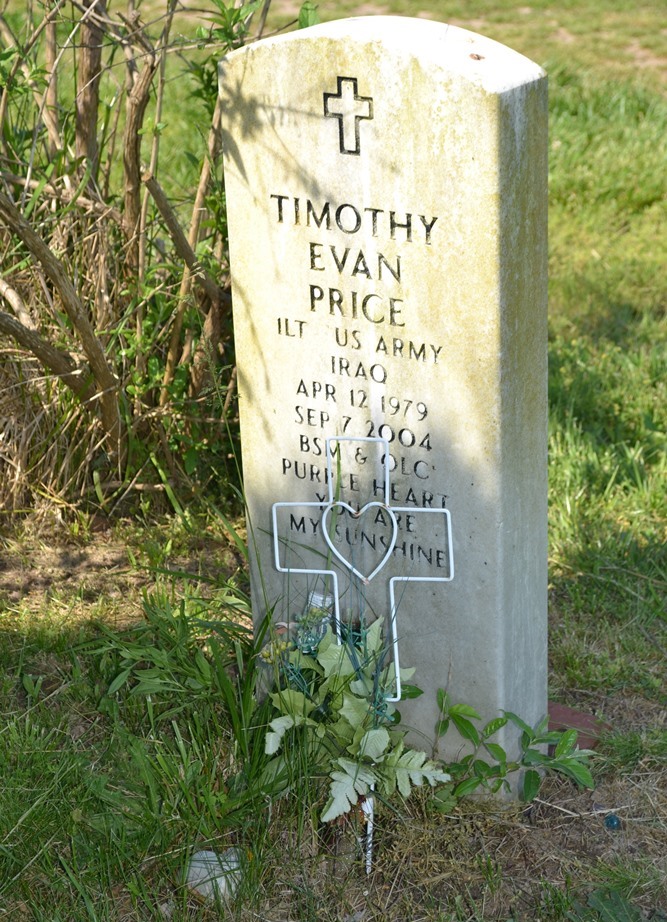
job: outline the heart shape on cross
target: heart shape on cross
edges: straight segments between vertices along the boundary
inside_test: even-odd
[[[324,510],[322,516],[322,532],[327,545],[335,557],[348,569],[365,583],[369,583],[384,566],[392,552],[396,543],[398,531],[398,523],[396,517],[391,508],[382,502],[372,501],[356,511],[348,504],[342,501],[337,501],[329,504]],[[353,519],[358,521],[370,510],[375,507],[382,509],[389,517],[391,524],[391,539],[385,553],[372,571],[367,576],[359,571],[335,546],[328,530],[328,518],[332,510],[338,509],[347,511]]]

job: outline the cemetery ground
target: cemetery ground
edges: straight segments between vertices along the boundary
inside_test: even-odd
[[[243,757],[249,729],[226,695],[225,675],[243,685],[249,650],[247,589],[238,504],[230,493],[195,499],[185,477],[158,517],[145,498],[112,522],[97,509],[43,500],[37,512],[3,521],[0,572],[0,918],[11,920],[214,920],[222,912],[198,902],[183,886],[182,870],[193,847],[242,847],[244,875],[238,898],[224,914],[242,920],[510,920],[664,920],[667,916],[667,706],[665,691],[667,556],[666,364],[667,218],[665,164],[667,160],[667,40],[662,5],[593,0],[557,10],[544,1],[525,6],[507,2],[409,6],[398,0],[381,11],[429,15],[483,32],[543,63],[550,75],[550,698],[599,719],[599,738],[591,764],[596,789],[582,791],[561,777],[548,777],[533,804],[503,805],[470,799],[439,813],[430,788],[379,807],[372,874],[351,854],[352,832],[343,825],[323,834],[317,820],[323,801],[317,787],[297,777],[285,796],[271,800],[238,795],[252,786],[253,761]],[[328,19],[354,12],[351,4],[321,11]],[[217,670],[213,650],[219,650],[225,668]]]
[[[603,721],[592,766],[596,789],[582,791],[563,778],[549,777],[532,804],[504,805],[468,800],[439,813],[430,788],[378,808],[373,872],[368,877],[353,848],[355,829],[349,824],[324,831],[317,824],[322,790],[302,780],[274,802],[233,797],[233,780],[242,771],[241,745],[217,670],[201,666],[216,644],[234,676],[237,644],[248,651],[243,553],[214,515],[142,526],[78,518],[76,527],[25,531],[5,540],[0,580],[3,730],[0,739],[2,837],[0,910],[7,919],[216,919],[219,912],[198,902],[182,885],[183,868],[193,847],[206,844],[220,851],[241,843],[247,858],[239,899],[224,917],[244,919],[541,919],[545,920],[664,919],[667,798],[663,628],[660,624],[665,572],[658,555],[629,560],[625,547],[595,553],[584,570],[570,557],[554,558],[550,603],[551,639],[551,697]],[[125,683],[117,681],[130,664],[134,671]]]

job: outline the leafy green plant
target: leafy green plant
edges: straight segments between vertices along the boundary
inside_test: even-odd
[[[589,894],[585,904],[578,901],[574,901],[572,910],[566,913],[566,918],[574,922],[640,922],[644,917],[640,910],[615,889],[607,888],[599,888]],[[662,912],[653,917],[657,920],[666,918]]]
[[[198,27],[197,36],[202,41],[220,43],[223,47],[231,49],[239,47],[243,44],[248,34],[249,24],[253,15],[261,6],[261,0],[254,0],[250,3],[239,6],[229,6],[221,0],[213,0],[216,10],[214,18],[214,23],[210,28]]]
[[[298,746],[305,750],[313,773],[329,779],[328,800],[321,814],[321,821],[329,822],[349,812],[363,798],[375,793],[380,797],[391,798],[397,791],[406,798],[413,788],[427,783],[432,786],[449,781],[449,776],[423,752],[406,748],[403,732],[396,725],[398,715],[386,689],[391,688],[393,667],[384,667],[386,649],[382,635],[382,622],[379,618],[368,628],[357,632],[345,631],[340,645],[329,626],[312,655],[303,652],[298,643],[278,640],[264,655],[274,668],[278,689],[269,695],[278,715],[270,721],[266,742],[266,753],[277,756],[274,765],[282,765],[286,751]],[[408,679],[410,671],[401,670],[401,678]]]
[[[594,786],[587,762],[590,751],[576,749],[576,731],[548,731],[546,719],[533,729],[510,711],[478,728],[474,723],[482,719],[470,705],[452,703],[443,689],[438,694],[440,713],[436,735],[443,736],[452,726],[474,746],[473,752],[450,764],[441,765],[426,757],[426,753],[405,747],[405,732],[397,724],[401,717],[388,699],[393,683],[393,667],[384,665],[386,649],[382,634],[382,622],[379,618],[367,630],[343,632],[343,642],[338,645],[330,627],[314,649],[311,627],[300,625],[294,642],[278,637],[261,655],[273,666],[277,687],[270,695],[276,713],[266,737],[266,752],[281,760],[297,746],[306,752],[311,771],[329,779],[329,797],[320,818],[326,823],[348,812],[363,798],[375,791],[380,798],[391,798],[397,791],[406,798],[414,786],[437,785],[436,806],[444,811],[481,787],[491,793],[510,788],[510,776],[524,770],[522,798],[532,801],[539,789],[543,772],[560,772],[582,786]],[[510,721],[521,730],[520,756],[512,762],[492,737]],[[408,695],[420,694],[417,688],[407,685]],[[402,670],[401,679],[408,679],[413,670]]]
[[[253,688],[253,643],[249,628],[224,616],[232,611],[237,615],[247,614],[247,601],[237,592],[235,607],[224,592],[221,600],[201,598],[193,593],[177,600],[166,590],[159,589],[144,597],[144,622],[123,635],[100,624],[101,638],[86,644],[85,649],[99,658],[100,668],[109,681],[100,703],[101,710],[116,714],[121,699],[148,701],[147,715],[152,730],[161,722],[169,723],[182,712],[188,716],[196,712],[202,720],[210,719],[223,703],[235,704],[229,693],[228,671],[233,667],[245,678],[250,674],[247,684]]]
[[[464,704],[452,704],[447,692],[441,689],[438,693],[439,719],[436,727],[437,737],[443,737],[452,725],[457,729],[460,735],[474,746],[474,750],[459,761],[446,765],[451,775],[451,782],[438,791],[436,797],[438,808],[447,811],[462,798],[481,788],[495,794],[502,788],[510,789],[509,775],[523,770],[522,796],[525,801],[531,801],[538,793],[544,772],[555,772],[566,776],[580,785],[593,788],[593,780],[587,763],[592,751],[577,749],[577,734],[575,730],[549,731],[546,717],[534,729],[514,713],[507,711],[503,715],[488,722],[480,729],[474,724],[482,719],[472,706]],[[503,747],[490,739],[510,721],[521,730],[520,753],[516,760],[509,760]],[[553,746],[553,755],[548,748]]]
[[[214,840],[222,831],[240,827],[270,798],[285,788],[281,779],[266,771],[265,739],[271,703],[258,694],[259,651],[263,634],[254,638],[247,627],[236,624],[224,615],[241,612],[246,601],[240,591],[226,586],[219,601],[189,595],[177,602],[163,590],[144,598],[145,623],[122,634],[101,627],[102,638],[85,645],[82,651],[96,658],[100,674],[107,680],[97,708],[112,723],[115,746],[128,766],[127,779],[122,782],[123,819],[135,828],[152,829],[154,835],[166,847],[186,829],[195,829],[200,840]],[[111,771],[105,781],[105,790],[112,791],[118,784]],[[119,805],[110,802],[110,812],[115,813]]]

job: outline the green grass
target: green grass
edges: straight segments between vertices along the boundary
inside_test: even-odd
[[[657,700],[664,698],[665,594],[667,587],[667,376],[665,272],[667,261],[667,212],[664,177],[658,165],[667,157],[667,105],[662,97],[639,87],[561,70],[552,75],[550,404],[551,414],[550,471],[551,508],[550,527],[555,619],[551,650],[559,688],[635,692]]]
[[[509,0],[451,0],[443,4],[438,0],[384,0],[375,7],[382,14],[416,16],[424,16],[480,32],[513,48],[552,70],[553,66],[567,66],[575,61],[579,73],[593,72],[598,76],[623,80],[651,87],[665,82],[664,64],[667,57],[667,36],[664,31],[664,9],[660,0],[653,0],[634,8],[624,0],[569,0],[556,6],[548,0],[522,4]],[[356,14],[360,7],[352,0],[340,0],[336,4],[319,3],[321,20],[326,21]],[[293,17],[273,11],[274,22],[282,24]],[[370,7],[364,7],[364,14],[371,12]]]
[[[55,590],[31,605],[0,599],[0,778],[0,920],[160,920],[160,906],[170,902],[175,921],[219,918],[217,910],[193,903],[182,887],[181,871],[191,846],[241,844],[250,851],[245,888],[234,915],[325,922],[366,909],[368,918],[602,920],[604,905],[634,921],[636,912],[666,912],[667,805],[664,794],[667,735],[665,731],[667,560],[667,109],[664,93],[667,44],[663,3],[629,4],[623,0],[522,4],[484,0],[448,4],[392,0],[382,8],[402,15],[423,12],[490,34],[548,67],[550,75],[550,695],[609,721],[592,768],[599,787],[590,798],[561,783],[548,788],[528,825],[519,813],[496,813],[483,805],[465,805],[446,818],[432,812],[427,797],[381,810],[375,871],[370,882],[349,857],[325,852],[308,808],[317,794],[306,789],[272,804],[246,801],[238,749],[244,726],[233,737],[231,705],[210,655],[209,635],[196,619],[225,616],[230,598],[215,582],[203,604],[199,588],[150,576],[158,586],[144,609],[137,590],[124,599],[93,588]],[[170,77],[163,150],[171,187],[186,195],[195,179],[191,154],[201,149],[205,118],[192,101],[188,82]],[[202,547],[182,524],[172,530],[126,531],[139,563],[168,569],[176,554],[198,555]],[[131,661],[162,684],[150,693],[129,681],[108,692]],[[621,811],[623,831],[611,834],[595,814],[595,803]],[[352,2],[321,7],[323,18],[338,18],[354,11]],[[234,674],[234,642],[219,634],[224,661]],[[118,633],[109,623],[130,617],[140,622],[130,633]],[[90,618],[107,622],[104,633]]]

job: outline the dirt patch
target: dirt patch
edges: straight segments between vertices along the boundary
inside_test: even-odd
[[[429,805],[429,793],[417,792],[399,812],[378,808],[372,873],[368,878],[355,868],[352,828],[337,846],[335,856],[323,862],[294,843],[285,841],[283,855],[301,853],[298,872],[284,861],[267,882],[271,896],[261,916],[280,922],[303,917],[303,892],[311,893],[320,922],[358,919],[367,922],[402,922],[407,919],[438,920],[457,908],[456,918],[517,919],[537,919],[560,919],[569,892],[585,904],[589,893],[612,882],[615,868],[638,871],[632,904],[645,912],[644,919],[663,920],[667,845],[667,827],[664,822],[667,800],[664,781],[657,773],[647,772],[638,783],[602,780],[594,792],[577,790],[571,783],[554,777],[546,781],[538,799],[530,807],[514,804],[499,808],[489,803],[468,801],[447,815],[437,816]],[[344,892],[333,892],[332,880],[346,878]],[[619,825],[604,822],[608,816],[618,817]]]
[[[109,542],[102,544],[98,543],[83,547],[22,547],[20,553],[5,552],[0,563],[0,596],[6,604],[14,605],[37,600],[47,594],[78,591],[86,595],[95,596],[99,594],[122,595],[130,589],[135,590],[147,581],[130,568],[126,546]]]
[[[562,26],[558,26],[555,33],[554,38],[559,42],[564,45],[570,45],[575,43],[576,39],[574,35],[568,30]]]
[[[628,54],[632,57],[639,68],[667,71],[667,58],[653,54],[652,52],[644,47],[638,41],[634,41],[626,47]]]
[[[10,541],[0,556],[0,624],[7,629],[24,629],[29,625],[36,627],[43,621],[57,621],[61,629],[75,629],[89,620],[104,621],[119,629],[135,622],[141,617],[141,592],[155,580],[151,574],[131,564],[126,544],[111,537],[99,537],[84,546],[72,544],[49,545],[42,543],[13,545]]]
[[[49,540],[45,538],[25,540],[0,539],[0,614],[5,625],[14,620],[58,617],[64,624],[74,625],[89,620],[102,620],[116,627],[126,627],[142,617],[142,592],[161,578],[173,582],[185,577],[194,583],[200,582],[202,595],[208,595],[207,586],[237,571],[242,563],[237,551],[218,536],[209,536],[206,531],[188,536],[181,546],[171,549],[172,540],[166,532],[147,530],[145,536],[128,532],[127,536],[103,526],[84,541]]]

